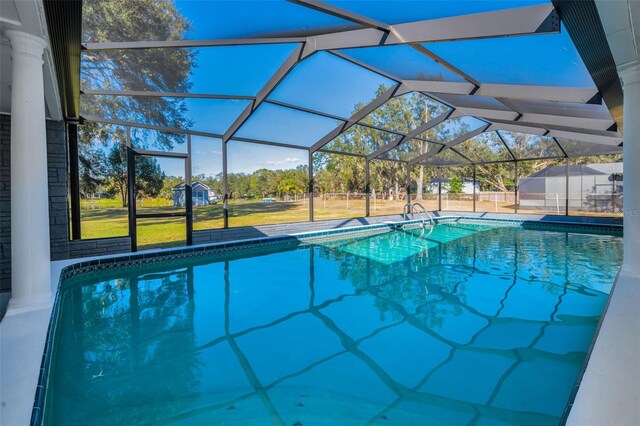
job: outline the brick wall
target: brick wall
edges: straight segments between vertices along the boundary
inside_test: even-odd
[[[127,236],[125,237],[119,237],[69,241],[68,245],[69,249],[67,258],[75,258],[113,254],[126,253],[131,251],[131,239]]]
[[[69,249],[68,245],[69,235],[69,218],[67,198],[68,190],[68,167],[66,133],[64,122],[47,121],[47,150],[48,172],[49,198],[50,238],[52,260],[68,259]]]

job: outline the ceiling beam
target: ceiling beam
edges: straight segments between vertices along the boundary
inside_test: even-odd
[[[316,0],[286,0],[295,4],[313,9],[345,20],[356,23],[365,27],[372,28],[388,32],[390,27],[389,25],[371,18],[355,13],[339,7]]]
[[[417,80],[404,80],[403,82],[412,90],[446,94],[469,95],[519,100],[532,100],[556,102],[577,103],[581,104],[594,103],[593,99],[597,98],[598,90],[594,88],[580,88],[545,86],[501,84],[481,84],[474,93],[475,86],[472,83],[466,82],[429,81]]]
[[[490,120],[496,122],[531,123],[541,126],[545,129],[550,130],[553,128],[558,128],[562,129],[571,128],[575,129],[579,128],[589,131],[606,131],[615,122],[610,118],[603,118],[599,112],[595,112],[583,111],[584,115],[578,115],[571,111],[559,109],[549,110],[549,113],[531,112],[524,105],[520,105],[513,111],[509,111],[500,109],[465,107],[454,105],[462,114]]]
[[[582,88],[526,85],[492,84],[481,84],[476,95],[500,98],[562,102],[588,104],[594,103],[599,105],[600,101],[598,88]]]
[[[462,107],[454,105],[456,109],[461,115],[477,117],[482,119],[489,120],[499,119],[504,120],[515,121],[519,114],[514,111],[498,109],[484,109],[472,107]]]
[[[118,119],[111,119],[88,115],[83,115],[81,118],[81,122],[85,121],[109,124],[121,126],[154,130],[163,132],[187,134],[221,139],[223,135],[209,132],[202,132],[179,128],[134,122]]]
[[[133,96],[156,97],[194,98],[215,99],[238,100],[255,100],[254,96],[233,95],[213,94],[199,94],[176,92],[166,92],[144,91],[126,91],[104,90],[83,90],[80,95],[95,96]]]
[[[547,4],[451,17],[398,24],[384,28],[386,24],[337,8],[318,2],[309,1],[317,7],[331,8],[330,14],[342,13],[344,17],[350,16],[352,22],[355,18],[362,24],[367,24],[367,28],[308,36],[302,35],[298,36],[237,39],[195,40],[150,41],[87,43],[82,48],[91,51],[126,49],[173,48],[262,44],[305,43],[302,58],[311,55],[314,51],[348,48],[406,44],[417,44],[433,42],[539,34],[556,33],[560,32],[560,19],[553,6]]]
[[[108,119],[92,116],[83,116],[82,119],[88,122],[94,122],[134,128],[153,130],[164,132],[206,137],[218,139],[222,139],[223,135],[209,132],[204,132],[178,128],[133,122],[117,119]],[[287,148],[305,150],[305,152],[308,148],[304,146],[275,142],[251,138],[235,137],[229,142],[241,142],[280,147]]]
[[[579,140],[587,142],[609,145],[619,145],[622,141],[622,137],[618,132],[561,126],[538,123],[531,123],[520,120],[516,122],[503,120],[492,120],[491,130],[504,130],[531,134]]]
[[[560,32],[560,18],[551,4],[540,5],[436,19],[391,25],[389,33],[372,28],[359,29],[313,36],[308,37],[303,57],[318,50],[324,50],[406,44],[419,44],[433,42],[490,38],[537,34],[556,33]]]
[[[512,121],[495,119],[491,121],[497,126],[502,125],[515,125],[528,128],[535,128],[545,131],[561,131],[581,133],[616,139],[621,139],[621,136],[619,132],[609,131],[605,130],[591,129],[561,125],[552,125],[544,123],[527,122],[521,120],[516,122]]]
[[[222,39],[210,40],[172,40],[150,41],[112,42],[106,42],[84,43],[81,48],[85,51],[102,51],[126,49],[126,50],[145,49],[170,48],[216,47],[227,46],[257,45],[266,44],[275,44],[304,43],[307,37],[273,37],[270,38]]]
[[[419,44],[415,44],[410,46],[416,51],[422,55],[427,57],[441,66],[460,77],[468,82],[473,84],[477,89],[480,85],[480,82],[479,82],[469,75],[463,71],[447,61],[443,58],[437,55],[430,50]]]

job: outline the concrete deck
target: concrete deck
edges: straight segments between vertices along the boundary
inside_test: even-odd
[[[566,424],[572,426],[593,425],[602,425],[631,426],[640,424],[640,277],[632,277],[619,274],[605,314],[575,400]]]

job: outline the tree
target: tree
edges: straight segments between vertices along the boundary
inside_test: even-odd
[[[390,144],[397,142],[399,135],[377,129],[387,129],[406,134],[449,110],[447,106],[417,92],[412,92],[401,96],[393,97],[361,121],[376,128],[358,125],[354,126],[329,143],[326,148],[332,151],[366,155]],[[406,177],[406,170],[393,161],[384,161],[384,159],[407,161],[427,153],[436,154],[442,145],[428,141],[449,141],[471,129],[462,117],[447,120],[445,124],[438,125],[424,132],[414,139],[405,141],[382,156],[379,161],[372,162],[370,177],[373,188],[394,194],[397,199]],[[359,192],[364,190],[364,162],[361,158],[330,154],[318,154],[316,179],[316,186],[328,191],[345,192],[347,187],[357,187]],[[416,183],[416,198],[421,201],[424,183],[437,175],[437,168],[417,165],[411,169],[411,177]],[[378,96],[387,89],[382,86],[376,91]],[[356,105],[354,111],[361,109],[364,105]],[[346,184],[340,183],[341,178]]]
[[[135,181],[136,187],[136,193],[145,197],[153,197],[158,195],[162,189],[165,176],[160,167],[156,159],[151,157],[137,156],[136,161]],[[112,148],[107,157],[106,161],[105,176],[108,181],[109,186],[114,192],[118,193],[122,202],[122,207],[127,207],[128,202],[127,191],[127,172],[126,147],[122,145],[117,145]]]
[[[141,90],[184,93],[191,88],[190,74],[196,60],[196,52],[192,49],[139,49],[141,50],[84,51],[81,64],[81,87],[102,90]],[[98,42],[144,40],[181,40],[190,28],[190,22],[181,15],[173,0],[84,0],[83,5],[83,42]],[[82,115],[122,119],[167,127],[188,128],[193,124],[187,119],[185,99],[173,97],[111,96],[82,95]],[[100,152],[106,149],[110,157],[114,145],[126,145],[126,137],[124,127],[92,122],[88,122],[79,127],[79,147],[81,170],[81,187],[90,192],[105,180],[105,165],[100,161]],[[154,149],[167,150],[185,141],[184,135],[139,129],[132,129],[132,143],[139,148],[154,145]],[[121,167],[112,161],[110,167],[111,176],[116,175],[113,167]],[[112,181],[118,190],[122,194],[122,182]]]
[[[449,180],[449,182],[447,188],[447,192],[451,194],[459,194],[463,192],[463,183],[461,178],[459,177],[454,177]]]
[[[163,181],[163,185],[161,190],[159,196],[167,200],[173,200],[173,192],[172,188],[184,182],[184,180],[182,177],[170,176],[165,176]],[[192,180],[195,181],[196,179]]]
[[[83,88],[110,90],[139,90],[184,93],[192,86],[189,77],[197,55],[193,49],[141,49],[137,50],[94,51],[83,52],[81,82]],[[182,40],[191,25],[181,14],[172,0],[84,0],[83,5],[83,40],[87,42],[129,41],[136,40]],[[167,97],[161,98],[110,96],[83,96],[83,113],[105,117],[114,117],[170,127],[187,128],[192,124],[185,117],[186,104],[184,99]],[[178,141],[179,135],[167,133],[159,135],[155,143],[158,147],[169,147]]]
[[[80,193],[83,198],[88,198],[97,193],[106,182],[105,178],[106,166],[106,160],[104,151],[100,149],[94,150],[87,149],[86,145],[81,145],[79,148],[84,151],[79,156]]]

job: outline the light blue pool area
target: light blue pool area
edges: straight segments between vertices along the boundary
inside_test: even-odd
[[[114,264],[94,265],[91,272],[78,274],[61,283],[45,365],[48,370],[42,422],[47,425],[155,424],[206,425],[321,425],[431,425],[435,424],[520,425],[558,424],[572,393],[622,259],[622,237],[609,232],[558,226],[530,229],[517,223],[460,220],[439,222],[433,229],[374,227],[370,235],[345,233],[295,239],[163,261],[134,261],[121,267]]]

